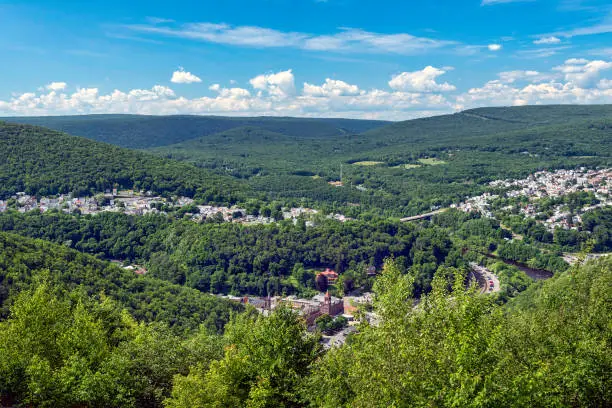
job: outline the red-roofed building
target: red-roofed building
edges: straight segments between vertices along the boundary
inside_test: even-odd
[[[335,283],[337,280],[339,275],[334,271],[328,268],[326,268],[326,270],[322,272],[321,272],[317,275],[322,275],[326,277],[327,278],[327,282],[331,284]]]

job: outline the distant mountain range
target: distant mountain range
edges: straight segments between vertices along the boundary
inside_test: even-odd
[[[487,181],[502,178],[520,178],[540,169],[606,166],[612,165],[612,105],[551,105],[498,108],[479,108],[451,114],[393,123],[364,120],[260,117],[256,118],[238,118],[207,116],[87,115],[83,116],[7,118],[7,121],[40,125],[84,137],[78,138],[39,127],[11,124],[0,125],[0,157],[7,157],[0,165],[0,193],[5,195],[19,191],[50,194],[71,191],[95,192],[114,184],[175,194],[201,197],[218,203],[256,197],[263,200],[304,200],[311,205],[330,205],[347,213],[373,209],[389,214],[405,216],[463,200],[465,196],[481,194]],[[341,179],[348,188],[336,188],[327,183]],[[138,153],[125,147],[148,151]]]
[[[183,115],[171,116],[115,115],[82,115],[74,116],[23,117],[0,118],[4,121],[41,126],[98,141],[112,144],[122,147],[138,149],[150,148],[170,145],[240,127],[253,127],[294,137],[328,137],[360,133],[389,124],[390,122],[370,120],[293,118],[287,117],[228,117]]]

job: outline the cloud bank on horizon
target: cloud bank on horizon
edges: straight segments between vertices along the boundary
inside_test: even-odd
[[[65,9],[62,5],[52,9],[44,1],[32,0],[30,7],[3,6],[0,23],[10,35],[0,39],[0,49],[12,63],[0,67],[4,77],[12,80],[0,82],[0,116],[91,114],[97,113],[255,115],[367,118],[399,120],[453,112],[479,106],[512,106],[532,104],[575,104],[612,103],[612,7],[607,0],[560,0],[554,4],[538,0],[472,0],[465,2],[443,0],[435,4],[407,4],[398,0],[388,0],[378,8],[359,7],[365,0],[322,1],[304,0],[299,3],[277,0],[246,8],[263,0],[232,0],[206,5],[188,0],[180,10],[159,4],[129,7],[117,0],[85,2]],[[234,23],[224,22],[231,15]]]
[[[253,76],[245,87],[229,86],[213,83],[208,88],[215,95],[188,98],[177,94],[175,90],[163,85],[155,85],[148,89],[115,90],[105,94],[97,88],[79,88],[70,92],[67,82],[52,82],[34,92],[15,95],[9,100],[0,102],[0,113],[6,116],[114,113],[149,114],[158,115],[181,114],[315,116],[400,120],[446,113],[481,106],[520,106],[530,104],[591,104],[612,102],[612,80],[604,75],[612,72],[612,61],[579,59],[570,59],[546,72],[522,70],[500,72],[496,78],[461,93],[453,84],[439,80],[451,67],[444,69],[429,66],[417,71],[403,72],[390,78],[385,89],[365,89],[341,80],[327,78],[320,84],[305,82],[298,86],[292,69]],[[197,83],[202,81],[198,76],[180,69],[172,74],[171,82],[179,84]]]

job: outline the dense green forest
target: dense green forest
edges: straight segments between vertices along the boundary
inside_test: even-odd
[[[346,134],[324,138],[314,135],[297,137],[252,126],[238,128],[151,150],[168,158],[191,162],[214,171],[246,180],[253,190],[265,193],[271,199],[299,202],[315,205],[357,216],[369,211],[389,215],[409,215],[428,210],[433,206],[445,206],[484,191],[486,182],[500,178],[521,178],[535,171],[554,168],[574,168],[578,166],[608,166],[612,164],[612,107],[608,105],[583,107],[577,106],[539,106],[477,109],[459,113],[395,123],[360,134]],[[326,182],[340,179],[342,170],[343,187],[330,187]]]
[[[141,321],[112,296],[90,296],[78,286],[72,291],[43,271],[45,264],[66,264],[66,254],[72,254],[74,264],[98,262],[62,247],[2,233],[3,262],[19,271],[31,258],[44,257],[38,279],[11,296],[9,315],[0,322],[0,401],[9,405],[25,404],[34,406],[149,407],[266,406],[273,407],[412,406],[604,406],[612,399],[609,373],[612,368],[610,331],[612,272],[611,258],[573,268],[548,281],[530,287],[527,291],[503,306],[465,286],[462,271],[452,267],[439,267],[432,283],[433,290],[415,307],[412,298],[415,276],[404,272],[392,261],[388,261],[375,284],[374,312],[379,316],[379,324],[361,323],[345,345],[325,352],[319,345],[319,333],[308,333],[302,319],[292,310],[280,308],[267,317],[254,312],[233,315],[221,336],[204,329],[181,334],[170,331],[165,323]]]
[[[321,219],[316,226],[306,228],[304,221],[294,224],[290,221],[269,225],[246,226],[235,224],[196,223],[159,215],[131,216],[118,213],[105,213],[93,216],[72,215],[56,212],[19,214],[15,212],[0,213],[0,230],[61,243],[103,259],[117,259],[145,264],[150,276],[195,288],[203,292],[266,295],[302,293],[311,295],[315,289],[314,272],[330,266],[342,275],[339,283],[330,289],[339,293],[348,292],[356,287],[371,287],[372,281],[365,272],[368,266],[381,267],[385,258],[392,256],[403,270],[410,269],[415,276],[415,295],[429,291],[432,278],[439,266],[466,267],[465,251],[470,250],[470,259],[482,262],[484,256],[498,249],[507,259],[528,262],[534,267],[559,272],[567,269],[567,264],[555,253],[543,252],[533,246],[505,242],[510,232],[500,229],[497,221],[457,211],[450,211],[436,217],[431,221],[418,224],[400,223],[381,219],[343,223]]]
[[[34,240],[12,234],[0,233],[0,317],[6,317],[9,309],[20,292],[29,290],[45,281],[61,293],[78,292],[85,296],[92,296],[97,299],[102,299],[106,296],[111,297],[140,321],[164,323],[178,332],[194,331],[201,325],[214,332],[222,329],[232,311],[240,310],[235,304],[198,291],[150,277],[139,276],[130,271],[60,245],[41,240]]]
[[[157,193],[174,194],[192,197],[199,197],[207,201],[233,202],[242,197],[246,188],[231,178],[189,165],[81,138],[34,126],[0,123],[0,200],[21,191],[36,195],[54,195],[62,193],[73,193],[77,195],[93,195],[114,187],[150,190]]]
[[[347,134],[358,134],[387,124],[390,122],[371,120],[359,120],[327,118],[254,117],[232,117],[180,115],[170,116],[120,115],[81,115],[77,116],[17,117],[0,119],[10,122],[41,126],[94,140],[128,148],[137,149],[164,146],[237,128],[248,126],[293,137],[317,137],[324,138]]]
[[[381,127],[379,122],[331,120],[279,118],[247,119],[201,118],[188,116],[150,117],[112,115],[97,117],[42,118],[39,122],[77,123],[81,134],[98,131],[97,124],[101,121],[109,126],[108,132],[124,140],[161,140],[149,152],[163,157],[129,151],[35,127],[6,124],[0,126],[0,154],[9,158],[0,165],[0,182],[3,198],[19,190],[41,195],[72,191],[81,194],[99,192],[115,184],[163,193],[198,197],[204,200],[230,203],[256,200],[263,204],[275,201],[287,206],[309,206],[354,217],[414,215],[440,206],[444,207],[487,190],[486,182],[501,178],[519,178],[541,169],[612,166],[612,108],[608,105],[587,107],[558,106],[477,109],[455,114],[395,123]],[[230,128],[212,126],[204,135],[184,134],[178,145],[166,137],[205,126],[209,119],[233,124]],[[341,179],[345,187],[332,187],[328,182]],[[121,145],[127,143],[99,138]]]

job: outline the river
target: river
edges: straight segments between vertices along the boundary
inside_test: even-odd
[[[510,260],[500,258],[492,254],[487,254],[488,257],[503,261],[505,264],[516,266],[520,270],[524,272],[531,278],[535,280],[543,280],[551,278],[554,274],[550,271],[541,269],[532,268],[522,263]]]

